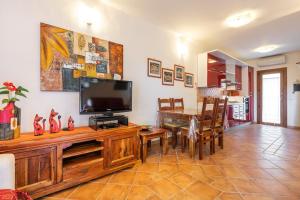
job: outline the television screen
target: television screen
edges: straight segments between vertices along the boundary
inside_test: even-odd
[[[110,80],[91,78],[80,78],[80,114],[89,114],[119,112],[126,112],[132,110],[132,81],[114,80]]]

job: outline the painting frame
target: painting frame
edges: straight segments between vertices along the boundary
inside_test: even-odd
[[[162,61],[156,59],[150,58],[148,58],[147,61],[148,68],[147,69],[147,73],[148,77],[161,78],[162,76]],[[153,69],[153,67],[156,67],[150,64],[152,63],[158,65],[158,69]],[[153,71],[156,71],[156,73],[153,73]]]
[[[185,73],[184,78],[184,86],[189,88],[193,88],[194,86],[194,74],[190,73]]]
[[[174,70],[166,68],[162,68],[161,72],[162,76],[162,85],[174,86]],[[165,79],[169,77],[166,77],[166,72],[167,73],[171,73],[171,81],[165,81],[167,80]]]
[[[184,81],[184,79],[185,67],[180,65],[176,65],[175,63],[174,68],[174,80],[179,81]],[[181,69],[183,71],[179,72],[181,73],[181,77],[176,76],[179,75],[177,73],[177,69]]]

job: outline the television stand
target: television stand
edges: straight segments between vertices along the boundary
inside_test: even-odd
[[[95,130],[97,130],[113,128],[120,127],[118,126],[122,125],[128,126],[128,117],[123,115],[114,115],[110,116],[104,115],[102,116],[93,116],[89,118],[89,126]]]

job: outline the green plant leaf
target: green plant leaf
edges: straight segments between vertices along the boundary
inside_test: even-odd
[[[27,98],[27,96],[21,92],[17,92],[19,91],[15,92],[16,95],[22,96],[26,98]]]
[[[8,89],[5,87],[0,87],[0,90],[4,89]]]
[[[0,91],[0,94],[9,94],[9,91]]]
[[[17,89],[21,91],[29,92],[27,89],[21,86],[20,85]]]
[[[2,104],[8,103],[9,102],[8,99],[3,99],[2,102]]]
[[[19,99],[14,97],[15,98],[11,98],[10,101],[16,102],[14,101],[19,101]]]

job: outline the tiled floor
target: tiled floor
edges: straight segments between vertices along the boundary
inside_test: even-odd
[[[45,198],[51,200],[59,199],[116,200],[122,199],[133,200],[157,200],[161,199],[184,200],[208,200],[212,199],[219,200],[292,200],[300,199],[300,131],[268,126],[251,125],[241,128],[236,128],[231,130],[226,133],[225,142],[225,148],[222,150],[218,149],[216,153],[212,156],[206,156],[203,161],[193,160],[186,154],[182,154],[179,148],[175,150],[171,149],[168,155],[160,155],[158,145],[153,145],[150,154],[145,164],[139,164],[133,168],[101,178],[68,190],[51,195]]]

